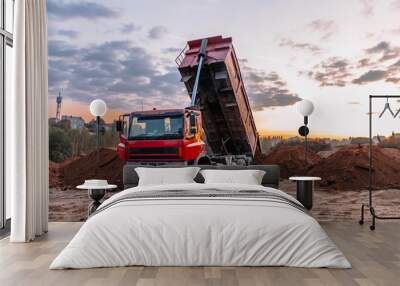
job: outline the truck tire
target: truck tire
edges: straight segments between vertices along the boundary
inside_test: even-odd
[[[212,163],[209,157],[205,156],[201,157],[195,160],[195,162],[196,160],[195,165],[212,165]]]

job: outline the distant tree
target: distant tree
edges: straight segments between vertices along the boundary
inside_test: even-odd
[[[309,150],[311,150],[315,152],[331,150],[332,148],[331,144],[328,141],[328,143],[317,141],[313,139],[309,139],[308,142],[308,146]],[[299,137],[295,137],[292,141],[283,141],[279,143],[276,147],[278,148],[281,146],[304,146],[304,139]]]
[[[85,127],[92,133],[96,133],[97,131],[97,123],[95,119],[94,119],[89,122],[85,124]],[[103,118],[100,118],[100,129],[99,129],[101,134],[104,134],[106,130],[105,129],[105,124],[106,124]]]
[[[67,134],[63,129],[56,127],[50,127],[49,130],[49,159],[54,162],[61,162],[63,161],[72,155],[72,146],[71,141]]]
[[[390,140],[386,140],[382,142],[377,145],[383,148],[395,148],[400,149],[400,141]]]
[[[270,141],[269,139],[264,137],[260,137],[260,145],[262,153],[267,154],[270,150],[272,147],[271,139]]]
[[[106,131],[101,137],[101,146],[104,147],[114,147],[114,148],[118,145],[119,141],[119,133],[114,130],[108,130],[110,131]]]
[[[72,156],[77,156],[90,153],[90,152],[94,150],[96,146],[96,138],[94,135],[90,134],[88,130],[85,128],[78,130],[71,130],[67,133],[71,141],[72,145]]]
[[[71,122],[68,120],[64,119],[57,122],[53,119],[51,120],[49,120],[49,127],[56,127],[62,129],[66,131],[71,129]]]
[[[95,119],[86,124],[84,128],[78,129],[71,129],[69,120],[63,120],[56,122],[53,120],[49,120],[49,152],[50,160],[57,162],[61,162],[68,158],[84,155],[94,151],[97,147],[96,124]],[[99,147],[115,148],[119,142],[119,133],[114,129],[107,126],[103,119],[101,119],[100,124],[101,124],[100,135],[100,143]]]

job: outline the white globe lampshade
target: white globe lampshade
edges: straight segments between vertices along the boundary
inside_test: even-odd
[[[298,110],[300,114],[304,116],[308,116],[311,115],[314,110],[314,106],[312,102],[308,100],[302,100],[302,101],[298,103]]]
[[[99,99],[95,99],[97,100],[93,100],[90,105],[90,111],[92,115],[97,117],[98,116],[102,116],[106,113],[107,109],[106,103],[103,100]]]

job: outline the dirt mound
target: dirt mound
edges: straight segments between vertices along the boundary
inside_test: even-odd
[[[381,148],[382,152],[388,156],[392,157],[395,160],[399,160],[400,162],[400,149],[394,148]]]
[[[303,146],[292,146],[280,145],[273,149],[269,154],[256,157],[255,161],[259,164],[276,164],[280,166],[281,170],[281,178],[287,178],[296,175],[306,175],[309,169],[314,165],[321,161],[321,157],[313,151],[308,150],[308,158],[307,160],[308,164],[305,163],[305,151]]]
[[[368,174],[369,166],[368,161],[368,146],[348,145],[341,148],[330,156],[322,160],[311,169],[308,174],[314,176],[318,176],[322,178],[321,185],[334,189],[349,190],[355,190],[366,189],[368,186]],[[374,146],[372,150],[373,166],[373,184],[374,188],[396,188],[400,187],[400,151],[396,151],[395,149],[385,150],[389,148],[382,148]]]
[[[331,150],[321,151],[320,150],[317,154],[322,158],[326,158],[330,156],[335,153],[338,149],[339,148],[335,148]]]
[[[87,179],[106,179],[109,183],[118,185],[119,189],[123,187],[122,177],[122,173],[124,162],[120,160],[116,151],[111,149],[103,148],[99,150],[99,160],[97,160],[97,150],[85,156],[78,157],[61,164],[58,164],[51,162],[49,168],[49,183],[51,187],[74,188],[78,185],[83,183]]]
[[[83,183],[85,179],[105,179],[109,181],[109,183],[119,185],[117,186],[122,187],[122,172],[124,163],[120,159],[116,151],[114,150],[103,148],[99,150],[99,160],[97,160],[97,151],[95,151],[71,162],[62,168],[62,174],[64,181],[64,185],[74,187]]]
[[[62,183],[60,177],[60,173],[59,168],[60,170],[60,165],[57,163],[50,161],[49,162],[49,186],[50,188],[59,187]]]

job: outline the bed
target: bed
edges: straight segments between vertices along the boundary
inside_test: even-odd
[[[124,184],[126,189],[105,201],[99,208],[84,224],[72,240],[50,265],[50,269],[108,267],[136,265],[153,266],[274,266],[351,268],[350,264],[343,254],[330,239],[315,219],[310,216],[302,205],[292,197],[279,190],[279,167],[272,165],[261,165],[244,167],[224,166],[201,166],[201,169],[256,169],[265,171],[260,185],[204,183],[201,173],[197,175],[192,183],[144,186],[138,186],[139,179],[135,170],[137,166],[127,165],[124,169]]]

